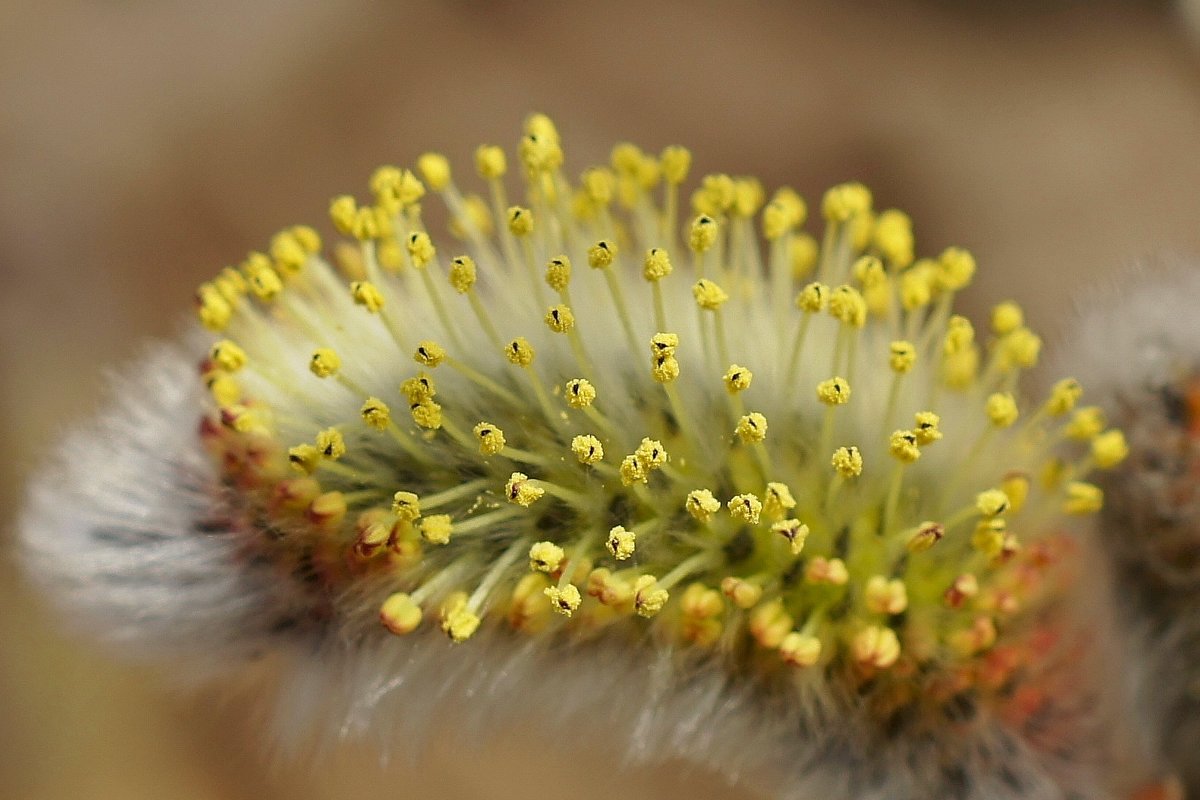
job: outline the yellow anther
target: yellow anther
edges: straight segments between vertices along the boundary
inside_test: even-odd
[[[251,271],[247,271],[246,276],[250,289],[259,300],[269,301],[277,297],[283,289],[283,285],[276,271],[268,266],[257,266]]]
[[[515,236],[520,237],[525,236],[533,232],[534,222],[532,211],[527,208],[516,206],[511,206],[507,212],[507,218],[509,231]]]
[[[822,650],[822,644],[820,639],[812,635],[794,631],[785,635],[779,645],[780,656],[785,663],[798,668],[806,668],[814,666],[819,662]]]
[[[531,133],[522,138],[519,147],[519,155],[523,165],[528,173],[535,174],[552,171],[561,166],[563,159],[563,153],[556,137],[551,137],[541,133]]]
[[[831,463],[836,473],[843,478],[853,478],[861,475],[863,468],[863,460],[860,452],[857,447],[851,446],[847,447],[839,447],[832,456]]]
[[[588,253],[588,260],[589,266],[595,269],[600,269],[609,267],[614,261],[616,253],[616,244],[609,240],[602,240],[589,248]]]
[[[1000,489],[990,489],[979,493],[976,497],[975,508],[982,517],[999,517],[1009,511],[1011,506],[1009,497]]]
[[[1007,524],[1003,518],[992,518],[990,519],[983,519],[978,522],[971,540],[972,547],[978,551],[990,557],[995,557],[999,555],[1004,547],[1007,529]]]
[[[1024,314],[1021,308],[1016,302],[1007,301],[997,305],[992,309],[991,322],[992,330],[996,335],[1001,336],[1011,333],[1024,325]]]
[[[653,378],[658,382],[666,384],[672,382],[678,378],[680,373],[680,367],[676,358],[671,355],[661,355],[653,357],[651,373]]]
[[[680,598],[679,605],[681,612],[687,617],[695,619],[704,619],[717,616],[725,609],[721,594],[699,582],[695,582],[689,585]]]
[[[324,458],[336,461],[345,455],[346,448],[343,436],[336,428],[329,428],[318,432],[316,439],[316,447]]]
[[[376,243],[376,254],[380,265],[390,271],[398,271],[405,266],[404,251],[394,238],[388,237]],[[361,248],[351,248],[349,253],[342,251],[339,263],[343,264],[343,269],[349,276],[356,277],[365,275],[365,266],[362,262]],[[348,260],[346,256],[352,254],[355,266],[351,268],[347,266]]]
[[[932,411],[925,411],[914,414],[915,424],[912,432],[916,437],[919,446],[926,446],[941,439],[943,435],[939,428],[940,422],[940,417]]]
[[[764,510],[767,515],[778,519],[783,517],[789,511],[797,505],[788,485],[778,482],[769,482],[766,487],[763,500]]]
[[[587,592],[590,596],[594,597],[603,605],[613,607],[622,607],[631,608],[633,599],[633,586],[626,581],[612,574],[612,571],[606,568],[596,568],[588,575]]]
[[[903,581],[899,579],[888,579],[882,575],[875,575],[870,578],[865,587],[864,598],[865,604],[868,610],[874,613],[891,615],[900,614],[907,608],[908,602],[906,587]]]
[[[381,605],[379,614],[381,623],[392,633],[398,635],[405,635],[412,632],[420,625],[423,615],[421,609],[407,593],[393,593]]]
[[[908,373],[916,364],[916,348],[911,342],[903,340],[891,341],[889,355],[889,367],[898,374]]]
[[[1021,327],[1013,331],[1003,338],[999,344],[1004,366],[1010,368],[1014,366],[1026,369],[1036,366],[1040,354],[1042,339],[1027,328]]]
[[[358,209],[356,201],[350,195],[342,195],[334,198],[330,203],[329,210],[330,218],[338,232],[348,236],[352,234]]]
[[[709,311],[715,311],[723,305],[730,297],[720,286],[706,278],[702,278],[691,287],[691,294],[696,298],[696,305]]]
[[[439,153],[429,152],[421,155],[417,160],[417,166],[420,171],[425,183],[434,191],[441,191],[450,183],[451,177],[450,163],[446,157]]]
[[[950,291],[957,291],[968,286],[974,276],[976,265],[974,257],[964,249],[956,247],[949,247],[939,256],[937,264],[938,268],[937,279],[940,288]]]
[[[547,587],[543,593],[548,597],[552,608],[559,613],[569,618],[577,610],[581,603],[582,599],[579,589],[572,584],[568,584],[561,589],[555,586]]]
[[[901,647],[897,635],[891,628],[880,626],[870,626],[857,633],[852,642],[852,651],[855,661],[862,666],[877,669],[885,669],[895,664],[901,654]]]
[[[1118,429],[1113,429],[1097,435],[1091,442],[1091,453],[1096,466],[1102,469],[1108,469],[1116,466],[1126,459],[1130,452],[1123,433]]]
[[[660,154],[660,160],[663,178],[667,183],[677,185],[682,183],[686,180],[691,164],[692,157],[691,153],[687,148],[680,146],[666,146]]]
[[[445,614],[441,625],[442,629],[454,643],[462,643],[471,637],[477,630],[481,622],[480,618],[468,609],[464,605]]]
[[[636,536],[634,532],[627,530],[622,526],[616,526],[610,529],[606,542],[606,547],[610,554],[617,560],[626,560],[634,554],[636,545]]]
[[[642,575],[634,582],[634,606],[638,615],[644,617],[652,617],[662,610],[669,598],[668,591],[658,587],[657,580],[653,575]]]
[[[581,184],[588,201],[599,207],[604,207],[610,204],[612,199],[616,181],[615,177],[611,171],[603,167],[596,167],[586,170],[581,176]]]
[[[895,268],[902,269],[910,265],[913,259],[914,245],[911,220],[905,213],[892,209],[881,212],[876,220],[874,231],[874,244],[879,253]]]
[[[643,264],[643,276],[645,280],[653,282],[661,280],[670,274],[673,268],[670,260],[667,251],[661,248],[653,248],[648,251]]]
[[[744,444],[759,443],[765,440],[767,431],[767,418],[759,412],[752,412],[741,417],[738,422],[735,431],[740,441]]]
[[[871,211],[872,197],[870,191],[860,183],[850,182],[831,187],[825,194],[822,201],[822,211],[824,218],[831,222],[845,222],[858,215]]]
[[[828,304],[829,313],[844,324],[857,328],[864,327],[867,315],[867,304],[861,293],[853,287],[848,285],[843,285],[834,289],[830,294]]]
[[[310,371],[319,378],[328,378],[337,374],[341,367],[341,360],[337,353],[329,348],[318,348],[312,355],[309,363]]]
[[[446,358],[447,354],[444,348],[436,342],[431,340],[421,340],[418,344],[414,352],[413,357],[417,363],[430,368],[435,368],[441,364]]]
[[[700,187],[692,194],[692,206],[698,212],[705,215],[718,216],[731,209],[736,199],[736,185],[733,179],[725,174],[710,174],[703,177]]]
[[[986,400],[985,411],[990,422],[997,428],[1006,428],[1012,426],[1019,417],[1019,410],[1014,396],[1009,392],[992,393]]]
[[[502,148],[492,145],[482,145],[477,148],[475,153],[476,167],[479,175],[486,179],[500,178],[506,173],[507,167],[506,156]]]
[[[735,496],[728,501],[727,506],[734,518],[751,525],[758,525],[762,509],[762,503],[756,495],[749,493],[743,493]]]
[[[731,214],[744,218],[751,218],[761,208],[765,199],[765,193],[761,184],[757,179],[746,177],[734,180],[734,199],[730,207]]]
[[[1102,432],[1107,424],[1107,420],[1103,410],[1095,406],[1088,406],[1077,410],[1064,430],[1065,435],[1075,440],[1086,441],[1094,438]]]
[[[475,262],[468,256],[458,256],[452,260],[449,272],[449,280],[455,291],[461,294],[466,293],[476,284],[477,274]]]
[[[303,444],[288,449],[288,459],[292,467],[303,474],[310,475],[316,470],[321,460],[321,452],[316,446],[309,444]]]
[[[796,307],[808,313],[816,313],[824,309],[829,301],[830,293],[829,287],[819,282],[813,282],[805,286],[796,297]]]
[[[214,401],[219,408],[232,406],[240,402],[242,398],[241,390],[236,380],[226,373],[218,373],[210,376],[207,380],[207,387]]]
[[[644,155],[640,148],[630,142],[621,142],[613,146],[610,157],[610,162],[614,170],[621,174],[636,174],[640,167]]]
[[[660,441],[644,437],[635,452],[635,456],[643,463],[648,470],[658,469],[667,463],[669,459],[667,452]]]
[[[431,400],[425,400],[410,406],[410,414],[415,424],[424,429],[435,430],[441,428],[443,416],[441,406]]]
[[[512,364],[524,367],[528,367],[534,362],[535,352],[529,341],[523,337],[517,337],[509,342],[504,348],[504,352],[507,359]]]
[[[699,489],[689,492],[685,501],[685,509],[693,518],[702,523],[708,523],[716,513],[720,511],[721,504],[709,489]]]
[[[210,351],[210,357],[213,363],[221,370],[231,373],[236,372],[243,368],[247,361],[247,356],[243,349],[233,342],[227,339],[219,341],[213,345]]]
[[[965,351],[974,344],[974,330],[969,320],[959,315],[949,317],[946,333],[943,342],[943,353],[949,356]]]
[[[544,495],[545,490],[534,485],[526,474],[514,471],[505,485],[505,495],[509,502],[524,507],[530,506]]]
[[[814,238],[806,233],[793,234],[788,253],[792,277],[796,280],[800,280],[809,276],[816,266],[819,255],[819,246]]]
[[[727,390],[730,394],[737,394],[749,388],[753,378],[753,374],[749,369],[733,363],[728,369],[723,378],[724,383]]]
[[[297,273],[307,260],[309,253],[300,243],[292,231],[286,230],[278,233],[272,238],[269,251],[276,267],[285,273],[292,274]]]
[[[559,143],[559,135],[555,124],[549,116],[543,113],[536,112],[531,114],[524,120],[523,127],[524,132],[528,135],[535,135],[543,138],[555,143]]]
[[[1083,389],[1079,382],[1073,378],[1065,378],[1055,383],[1045,404],[1045,411],[1052,416],[1062,416],[1074,409],[1077,402],[1082,395]]]
[[[718,233],[718,226],[714,219],[706,214],[702,214],[693,220],[690,226],[688,240],[689,248],[694,252],[700,254],[706,253],[715,243]]]
[[[432,399],[436,394],[436,384],[428,374],[423,372],[415,376],[407,379],[400,385],[400,391],[411,404],[421,403]]]
[[[508,622],[514,629],[528,633],[535,633],[544,629],[549,622],[551,610],[544,600],[545,589],[549,586],[548,580],[543,574],[532,572],[523,575],[514,587],[507,612]]]
[[[453,524],[450,516],[445,514],[438,514],[425,517],[421,520],[420,530],[422,538],[431,544],[444,545],[450,541],[453,531]]]
[[[571,275],[571,264],[567,256],[561,255],[550,260],[547,265],[545,279],[547,284],[556,291],[560,292],[568,288]]]
[[[379,430],[387,429],[391,419],[390,409],[386,403],[378,398],[372,396],[367,398],[360,410],[360,414],[369,427]]]
[[[932,297],[931,275],[928,270],[920,269],[919,265],[923,262],[919,262],[910,269],[904,272],[900,277],[899,293],[902,307],[909,311],[917,310],[929,304]]]
[[[724,578],[721,583],[721,591],[739,608],[745,610],[753,607],[760,601],[763,593],[762,587],[757,584],[732,576]]]
[[[1067,484],[1066,491],[1066,499],[1063,507],[1066,513],[1076,515],[1084,515],[1098,512],[1103,506],[1104,495],[1100,488],[1092,484],[1079,481],[1072,481]]]
[[[540,541],[533,544],[529,551],[529,562],[531,570],[549,573],[557,572],[565,557],[565,552],[562,547],[548,541]]]
[[[572,379],[564,385],[564,392],[569,406],[576,409],[582,409],[590,407],[596,399],[596,391],[592,384],[585,379]]]
[[[494,223],[491,211],[486,200],[475,194],[471,194],[463,197],[463,207],[460,215],[451,219],[448,224],[448,228],[451,234],[460,239],[468,239],[473,231],[486,236],[491,236],[494,230]]]
[[[875,256],[865,255],[857,259],[854,263],[852,269],[853,276],[866,290],[886,283],[887,275],[881,260]]]
[[[413,232],[407,239],[407,249],[415,267],[423,268],[435,257],[436,250],[428,234],[424,232]]]
[[[384,298],[378,287],[368,281],[354,281],[350,286],[352,297],[356,304],[363,306],[371,313],[378,313],[384,307]]]
[[[907,549],[910,553],[919,553],[927,551],[943,538],[945,533],[944,527],[939,523],[928,521],[920,524],[917,530],[908,541],[906,545]]]
[[[481,455],[489,456],[500,453],[506,445],[506,440],[503,431],[497,426],[487,422],[481,422],[472,429],[479,444],[479,451]]]
[[[604,452],[602,444],[598,438],[592,435],[578,435],[573,438],[571,444],[571,450],[581,464],[593,465],[603,460]]]
[[[789,544],[792,555],[798,555],[802,552],[809,534],[809,527],[796,519],[792,518],[774,523],[771,527],[771,531],[785,539]]]
[[[849,576],[845,563],[839,558],[828,559],[822,556],[817,556],[808,562],[805,571],[805,578],[810,583],[839,586],[847,584]]]
[[[575,317],[569,306],[559,304],[549,308],[544,318],[546,325],[553,331],[557,333],[566,333],[573,329],[575,325]]]
[[[386,226],[381,223],[381,215],[377,212],[375,207],[369,206],[357,208],[350,230],[351,235],[360,242],[364,242],[382,238],[386,230]]]
[[[849,401],[851,394],[851,390],[847,381],[841,377],[835,377],[821,382],[817,385],[816,392],[819,401],[828,406],[845,405]]]
[[[304,225],[295,225],[290,230],[291,234],[304,250],[309,254],[313,254],[319,252],[322,244],[320,235],[311,227]]]
[[[317,527],[325,531],[332,531],[337,529],[344,519],[347,509],[345,497],[341,492],[334,491],[323,493],[314,498],[307,510],[308,520]]]
[[[417,520],[421,517],[420,501],[417,494],[407,491],[396,491],[393,496],[391,510],[400,520],[410,522]]]
[[[680,342],[679,336],[674,333],[664,332],[660,332],[651,337],[649,347],[652,355],[659,356],[664,356],[673,355],[678,347]]]
[[[1001,482],[1000,489],[1009,497],[1011,512],[1016,513],[1022,510],[1027,499],[1030,487],[1030,480],[1026,475],[1019,473],[1007,475]]]
[[[919,448],[917,434],[910,430],[896,430],[889,437],[889,451],[893,457],[902,462],[907,464],[915,462],[920,458],[921,452]]]
[[[237,306],[239,302],[249,291],[249,285],[244,276],[233,268],[225,267],[212,282],[204,285],[203,291],[215,292],[218,298],[232,307]]]
[[[782,600],[777,599],[758,606],[749,614],[749,627],[751,634],[760,646],[769,649],[778,648],[794,626],[794,619],[786,612]]]

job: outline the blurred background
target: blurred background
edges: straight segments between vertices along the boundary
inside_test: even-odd
[[[879,204],[910,211],[922,252],[960,243],[975,252],[982,270],[968,297],[976,312],[1009,295],[1028,303],[1032,323],[1052,340],[1070,319],[1075,295],[1149,257],[1200,253],[1200,65],[1195,8],[1170,2],[828,2],[715,5],[675,0],[654,3],[398,2],[18,2],[0,0],[0,442],[0,543],[7,542],[27,474],[62,430],[98,404],[105,370],[136,355],[140,341],[179,330],[196,284],[292,222],[325,223],[326,202],[336,193],[363,192],[369,171],[380,162],[408,163],[428,148],[448,153],[466,184],[474,145],[515,142],[524,115],[543,110],[558,122],[572,172],[606,158],[612,143],[628,138],[654,151],[673,142],[692,147],[695,175],[713,171],[759,175],[768,187],[791,184],[813,202],[830,183],[855,178],[872,185]],[[393,797],[488,798],[731,796],[702,775],[679,776],[673,769],[616,772],[610,753],[581,746],[530,782],[519,734],[465,755],[448,738],[435,744],[419,770],[380,767],[373,753],[351,749],[316,769],[269,769],[256,750],[256,729],[242,702],[176,697],[157,678],[65,634],[24,585],[5,548],[0,553],[0,796],[7,798],[308,798]]]

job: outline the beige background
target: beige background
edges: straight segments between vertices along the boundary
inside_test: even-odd
[[[975,250],[983,272],[969,297],[977,303],[1012,295],[1029,302],[1033,322],[1052,335],[1069,318],[1072,288],[1103,280],[1134,260],[1162,253],[1200,254],[1200,58],[1177,11],[1163,3],[870,3],[763,4],[734,10],[687,2],[361,4],[325,2],[14,3],[0,2],[0,466],[0,525],[8,529],[28,469],[69,421],[95,405],[103,369],[128,359],[143,339],[177,330],[195,284],[291,221],[323,222],[329,196],[360,189],[371,167],[384,161],[405,163],[429,147],[443,149],[469,174],[467,157],[478,141],[513,142],[524,114],[539,109],[557,118],[572,169],[605,157],[612,142],[629,138],[653,149],[678,141],[694,148],[696,170],[759,174],[769,186],[792,183],[812,201],[831,182],[854,177],[872,184],[880,203],[909,209],[924,250],[958,242]],[[61,635],[5,559],[0,566],[0,796],[17,798],[484,797],[624,797],[728,796],[701,777],[683,779],[673,769],[616,774],[604,752],[564,754],[556,770],[534,784],[520,774],[523,736],[490,746],[455,773],[453,744],[441,742],[421,769],[381,771],[369,753],[350,752],[310,773],[264,769],[242,707],[171,698],[146,674]]]

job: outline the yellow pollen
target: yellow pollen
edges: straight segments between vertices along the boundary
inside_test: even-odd
[[[409,236],[407,244],[408,251],[415,267],[423,268],[434,258],[436,251],[428,234],[424,232],[415,232]]]
[[[796,501],[787,485],[779,482],[769,482],[764,493],[764,510],[767,515],[778,519],[783,517],[789,511],[796,506]]]
[[[549,541],[540,541],[532,545],[529,551],[529,561],[531,570],[549,573],[553,573],[557,571],[565,557],[565,551],[559,546]]]
[[[401,520],[411,522],[421,518],[420,503],[418,496],[414,493],[407,491],[398,491],[393,495],[392,512]]]
[[[464,294],[470,291],[476,283],[477,273],[475,262],[468,256],[460,256],[452,259],[449,275],[449,281],[456,292]]]
[[[492,145],[482,145],[477,148],[475,155],[477,172],[482,177],[486,179],[494,179],[502,177],[507,172],[507,161],[505,152],[502,148]]]
[[[363,306],[371,313],[377,313],[384,307],[384,298],[380,290],[374,284],[364,281],[351,282],[351,294],[356,304]]]
[[[634,603],[637,614],[643,617],[652,617],[662,610],[669,598],[668,591],[658,587],[657,578],[650,575],[642,575],[635,580],[634,587]]]
[[[446,614],[442,622],[442,629],[454,643],[459,644],[470,638],[477,630],[481,622],[479,617],[464,606],[456,609]]]
[[[871,211],[872,197],[870,191],[860,183],[850,182],[831,187],[825,194],[822,201],[822,213],[826,220],[835,223],[847,222],[856,216]]]
[[[573,329],[575,325],[575,318],[573,313],[568,306],[560,304],[551,307],[546,314],[544,320],[547,326],[553,331],[557,333],[566,333]]]
[[[796,298],[796,306],[801,310],[810,314],[818,313],[829,303],[830,291],[826,285],[818,282],[814,282],[806,285],[799,293]]]
[[[836,377],[818,383],[816,391],[819,402],[829,406],[843,405],[849,401],[851,394],[850,386],[844,378]]]
[[[444,545],[450,541],[453,531],[451,516],[444,514],[438,514],[422,518],[420,529],[422,538],[431,544]]]
[[[708,310],[717,310],[729,299],[728,295],[721,287],[711,280],[702,278],[693,285],[693,295],[697,304],[702,308]]]
[[[740,393],[750,387],[753,378],[753,374],[749,369],[733,363],[728,369],[723,378],[724,383],[727,390],[731,395]]]
[[[774,523],[771,527],[771,531],[788,541],[792,555],[797,556],[802,552],[809,534],[809,527],[796,519],[787,519]]]
[[[577,409],[589,408],[596,399],[596,391],[590,382],[585,379],[572,379],[565,384],[565,393],[569,407]]]
[[[410,411],[412,419],[419,427],[430,430],[441,429],[443,418],[441,405],[430,400],[424,400],[411,406]]]
[[[756,495],[749,493],[743,493],[735,496],[728,501],[727,505],[733,517],[751,525],[758,525],[762,508],[762,503]]]
[[[324,458],[335,461],[345,455],[346,449],[343,436],[336,428],[329,428],[319,432],[316,438],[316,447]]]
[[[533,214],[529,209],[518,206],[513,206],[508,209],[507,214],[508,226],[509,230],[514,236],[521,237],[532,233],[534,225]]]
[[[898,340],[890,343],[889,366],[894,372],[900,374],[905,374],[911,371],[916,362],[916,352],[915,347],[910,341]]]
[[[916,438],[917,444],[921,446],[929,445],[941,439],[943,435],[939,428],[940,416],[930,411],[923,411],[915,414],[915,425],[912,431]]]
[[[556,291],[561,292],[568,288],[571,275],[571,264],[569,259],[563,254],[549,261],[546,270],[545,279],[547,284]]]
[[[572,438],[571,447],[572,451],[581,464],[593,465],[603,460],[604,452],[602,444],[597,437],[590,435],[579,435]]]
[[[709,489],[699,489],[689,492],[685,501],[685,509],[693,518],[702,523],[708,523],[716,513],[720,511],[721,504]]]
[[[1075,378],[1065,378],[1055,383],[1045,404],[1045,409],[1048,414],[1055,417],[1062,416],[1072,411],[1083,392],[1083,388]]]
[[[505,486],[505,495],[509,502],[524,507],[528,507],[538,500],[545,494],[545,490],[532,484],[528,476],[519,472],[513,472]]]
[[[680,368],[677,359],[670,355],[660,355],[654,357],[652,361],[651,373],[653,378],[660,383],[666,384],[674,381],[680,376]]]
[[[535,354],[534,349],[527,339],[523,337],[517,337],[509,342],[505,348],[505,355],[508,361],[513,364],[524,367],[530,366],[533,362]]]
[[[390,409],[385,402],[375,397],[369,397],[364,403],[360,410],[360,414],[369,427],[379,430],[387,429],[391,419]]]
[[[630,486],[641,483],[644,484],[648,482],[648,471],[639,459],[635,455],[630,455],[623,458],[619,468],[619,475],[624,486]]]
[[[668,454],[661,442],[644,437],[634,454],[646,468],[651,470],[656,469],[666,464],[668,460]]]
[[[1007,495],[1000,489],[990,489],[977,494],[975,506],[980,515],[987,517],[994,517],[1002,515],[1010,509],[1010,501]]]
[[[329,348],[319,348],[311,355],[309,366],[312,373],[320,378],[328,378],[337,374],[341,367],[341,360],[337,353]]]
[[[1011,393],[994,393],[987,398],[985,409],[987,415],[992,424],[998,428],[1006,428],[1012,426],[1018,418],[1019,412],[1015,399]]]
[[[498,454],[503,450],[506,444],[506,440],[503,432],[499,427],[487,422],[481,422],[474,427],[473,432],[479,444],[479,451],[481,455],[489,456]]]
[[[436,394],[436,386],[432,378],[427,374],[423,372],[416,376],[405,380],[400,387],[400,391],[408,400],[411,405],[431,400]]]
[[[905,464],[916,462],[920,457],[921,453],[919,448],[917,435],[913,431],[907,430],[897,430],[892,433],[889,439],[889,451],[893,457]]]
[[[321,451],[315,446],[311,444],[302,444],[289,449],[288,454],[289,462],[293,468],[302,473],[308,475],[312,474],[317,468],[321,460]]]
[[[589,248],[588,253],[588,260],[589,266],[595,269],[602,269],[611,266],[615,258],[616,252],[615,244],[607,240],[601,240]]]
[[[849,447],[839,447],[833,454],[831,463],[837,474],[844,478],[853,478],[861,475],[863,468],[863,459],[857,447],[851,446]]]
[[[712,218],[706,215],[700,215],[691,223],[688,240],[689,248],[694,252],[698,254],[706,253],[715,243],[718,231],[718,226]]]
[[[635,553],[636,537],[634,532],[627,530],[622,526],[615,526],[610,530],[606,543],[606,547],[611,555],[617,560],[627,560]]]
[[[560,588],[552,586],[545,589],[544,594],[549,598],[552,609],[569,618],[579,608],[582,598],[578,589],[572,583]]]
[[[765,440],[767,431],[767,421],[765,416],[758,412],[752,412],[743,416],[739,420],[735,430],[736,435],[743,444],[759,443]]]
[[[647,252],[643,266],[643,276],[645,280],[652,282],[658,281],[670,275],[673,268],[666,250],[659,248],[653,248]]]

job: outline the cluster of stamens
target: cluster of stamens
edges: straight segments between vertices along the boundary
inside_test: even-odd
[[[658,158],[626,144],[572,185],[565,176],[558,132],[545,116],[530,117],[518,151],[523,205],[509,204],[504,150],[480,146],[474,160],[487,197],[462,192],[442,155],[424,154],[413,171],[383,166],[370,179],[371,201],[336,197],[329,212],[341,239],[327,258],[313,229],[293,227],[198,290],[199,319],[219,335],[201,369],[213,400],[201,434],[259,533],[251,545],[298,574],[347,621],[364,605],[395,635],[437,625],[456,643],[486,626],[528,634],[639,636],[751,658],[761,667],[868,676],[980,669],[1008,626],[1048,589],[1061,517],[1098,511],[1103,495],[1085,476],[1125,458],[1125,441],[1096,408],[1076,408],[1082,389],[1070,378],[1057,383],[1046,401],[1024,406],[1017,377],[1038,360],[1040,343],[1013,302],[996,306],[985,342],[951,304],[976,270],[972,255],[958,247],[918,260],[909,217],[896,210],[875,211],[869,191],[855,182],[836,186],[823,197],[821,241],[803,232],[807,206],[790,188],[767,198],[757,180],[708,174],[691,196],[692,216],[682,219],[679,194],[691,168],[688,150],[668,146]],[[449,214],[448,237],[430,237],[421,204],[435,197]]]

